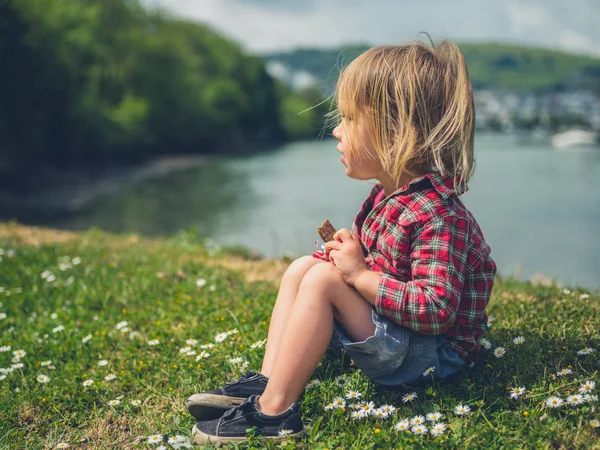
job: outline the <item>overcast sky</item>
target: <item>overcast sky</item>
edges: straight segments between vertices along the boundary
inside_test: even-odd
[[[427,31],[435,40],[445,37],[459,41],[499,41],[531,44],[600,56],[600,0],[353,0],[144,0],[148,3],[166,7],[178,15],[193,20],[205,22],[242,44],[246,49],[256,52],[291,49],[297,47],[328,47],[351,43],[366,43],[373,44],[396,43],[415,38],[420,31]]]

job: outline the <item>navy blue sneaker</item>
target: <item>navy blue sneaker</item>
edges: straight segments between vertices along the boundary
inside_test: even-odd
[[[254,427],[256,435],[277,441],[281,441],[291,437],[301,437],[305,434],[299,405],[296,401],[285,411],[278,415],[271,416],[263,414],[258,408],[257,403],[258,395],[253,395],[240,404],[229,410],[220,418],[215,420],[198,422],[192,429],[192,434],[196,443],[206,444],[243,442],[247,440],[247,430]]]
[[[268,382],[268,378],[260,373],[251,371],[244,374],[237,380],[227,384],[221,388],[192,395],[187,401],[187,409],[189,413],[199,421],[203,421],[216,419],[220,417],[229,409],[240,404],[245,400],[252,395],[261,395],[264,391]]]

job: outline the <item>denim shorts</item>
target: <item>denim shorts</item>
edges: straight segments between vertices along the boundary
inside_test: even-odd
[[[338,321],[334,319],[334,329],[331,343],[333,347],[343,348],[358,367],[374,382],[386,386],[408,385],[425,378],[443,379],[456,373],[465,367],[465,363],[451,347],[444,335],[423,335],[401,326],[377,313],[373,307],[372,318],[376,328],[374,335],[369,337],[365,341],[355,342],[351,341]],[[422,376],[428,367],[436,367],[430,375]]]

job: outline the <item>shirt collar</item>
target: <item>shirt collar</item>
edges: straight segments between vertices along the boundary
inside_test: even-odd
[[[442,198],[446,199],[454,194],[461,195],[468,191],[468,186],[459,186],[455,189],[454,179],[452,174],[443,174],[438,171],[434,171],[426,175],[413,179],[406,185],[387,196],[390,197],[409,190],[413,186],[426,180],[428,180],[436,191]]]

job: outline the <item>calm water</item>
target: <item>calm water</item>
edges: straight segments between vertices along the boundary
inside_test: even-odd
[[[211,162],[205,166],[132,185],[119,195],[100,199],[91,206],[72,217],[44,223],[64,228],[85,229],[95,225],[110,231],[135,231],[147,234],[171,234],[182,228],[194,227],[220,244],[241,244],[256,249],[266,256],[310,254],[318,237],[316,227],[328,217],[336,228],[350,227],[355,214],[374,183],[354,180],[346,177],[333,140],[287,144],[277,152]],[[592,288],[600,288],[600,149],[552,150],[547,143],[526,142],[515,136],[480,134],[476,140],[477,170],[469,192],[462,198],[479,221],[501,273],[527,279],[535,273],[543,273],[566,285],[580,285]]]

